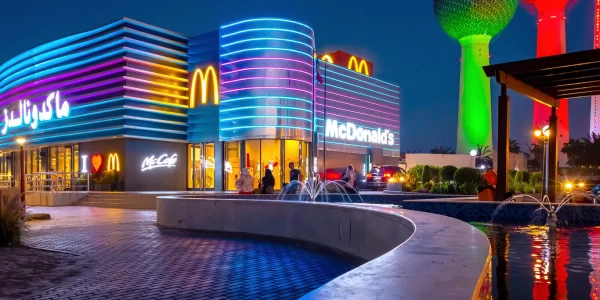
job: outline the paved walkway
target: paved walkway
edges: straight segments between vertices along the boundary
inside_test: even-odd
[[[26,245],[84,255],[95,262],[91,271],[31,297],[31,299],[252,299],[296,299],[356,266],[356,263],[313,249],[309,250],[295,245],[277,243],[270,241],[210,236],[194,232],[185,232],[167,229],[159,229],[156,225],[156,211],[96,208],[92,207],[34,207],[29,210],[36,212],[49,212],[54,220],[48,221],[36,221],[30,223],[31,232],[25,241]]]

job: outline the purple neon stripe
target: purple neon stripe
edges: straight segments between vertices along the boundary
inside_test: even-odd
[[[46,91],[54,91],[59,90],[63,93],[62,89],[67,86],[80,83],[107,76],[116,73],[122,72],[125,70],[122,68],[114,69],[106,72],[100,73],[74,80],[57,84],[51,85],[45,87],[40,89],[32,90],[23,94],[20,94],[0,102],[0,105],[4,105],[5,103],[9,103],[18,100],[26,99],[28,96]],[[47,97],[45,95],[43,98]]]
[[[351,106],[356,107],[360,109],[364,109],[373,111],[379,113],[391,115],[397,117],[400,115],[396,113],[391,113],[386,111],[375,109],[368,107],[358,105],[338,100],[327,97],[327,99],[324,99],[324,97],[318,96],[316,97],[322,99],[327,102],[335,102],[343,104],[345,106]],[[332,106],[330,107],[334,107],[336,106]],[[320,104],[319,101],[318,104]],[[328,107],[330,106],[329,104]]]
[[[124,58],[120,58],[115,60],[96,65],[83,69],[46,78],[36,81],[25,84],[18,87],[2,95],[0,95],[0,99],[5,98],[13,94],[23,90],[50,82],[58,81],[67,78],[76,76],[83,73],[88,73],[97,69],[103,68],[111,65],[119,63],[124,61]]]
[[[221,91],[222,94],[226,93],[237,92],[235,91],[251,90],[270,89],[274,89],[291,90],[308,93],[308,94],[312,94],[312,91],[308,91],[300,89],[295,88],[281,87],[249,87],[247,88],[242,88],[229,90],[225,91]],[[277,96],[272,96],[275,97]]]
[[[233,73],[245,71],[250,70],[270,70],[268,69],[275,70],[282,70],[293,71],[302,73],[312,76],[312,74],[308,72],[300,70],[288,68],[284,68],[264,67],[257,67],[255,68],[245,68],[231,71],[227,72],[222,72],[221,75],[225,75]]]
[[[119,78],[116,78],[100,82],[92,84],[90,84],[80,87],[68,90],[61,91],[61,94],[68,95],[78,92],[86,90],[88,90],[100,87],[107,85],[113,84],[121,81],[125,81],[126,80],[122,77],[117,77]]]
[[[242,59],[234,61],[221,64],[221,66],[223,66],[233,64],[240,62],[256,60],[278,60],[291,61],[304,64],[311,67],[313,66],[312,64],[302,61],[294,59],[284,58],[279,58],[261,57],[257,57],[255,58],[250,58]]]
[[[328,108],[333,109],[344,111],[367,116],[383,120],[386,120],[392,122],[399,122],[399,119],[396,120],[384,118],[380,116],[364,113],[359,112],[350,110],[328,105],[324,105],[319,103],[316,104],[319,106],[324,106]]]
[[[400,129],[399,128],[399,126],[396,126],[384,123],[380,123],[366,120],[355,118],[350,117],[342,115],[331,113],[327,112],[329,113],[326,114],[336,116],[348,119],[351,119],[363,122],[376,124],[383,127],[384,126],[396,128]],[[317,110],[317,113],[323,113],[325,112],[321,111]]]
[[[384,107],[387,109],[391,109],[394,110],[399,111],[399,107],[393,107],[384,105],[377,103],[372,102],[349,96],[329,91],[327,91],[327,94],[332,94],[347,98],[363,102],[369,103],[369,105],[374,105]],[[319,89],[317,88],[318,91],[320,91],[324,93],[324,91],[323,89]]]
[[[248,80],[260,79],[264,79],[283,80],[287,80],[296,81],[304,83],[311,85],[312,83],[308,81],[293,78],[285,77],[268,77],[265,76],[261,77],[250,77],[233,80],[220,82],[222,83],[220,84],[224,84],[236,82]]]

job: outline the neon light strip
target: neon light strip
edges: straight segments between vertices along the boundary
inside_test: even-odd
[[[122,126],[127,129],[133,129],[147,131],[162,132],[173,133],[173,134],[186,135],[187,137],[187,131],[183,131],[166,129],[161,128],[145,127],[127,125]]]
[[[228,34],[222,35],[221,38],[224,38],[243,33],[257,31],[280,31],[293,33],[298,34],[304,36],[308,38],[312,41],[313,39],[312,37],[308,35],[298,31],[285,29],[275,28],[254,28],[256,29],[251,29],[243,30],[235,32]]]
[[[125,60],[129,62],[133,62],[139,64],[152,67],[168,70],[169,71],[181,73],[187,77],[185,78],[176,77],[176,78],[183,79],[187,82],[187,78],[188,72],[186,69],[182,69],[168,66],[156,63],[146,61],[132,58],[128,57],[124,57]]]
[[[275,21],[286,22],[295,24],[303,26],[313,31],[313,29],[305,24],[290,20],[277,18],[258,18],[256,19],[251,19],[245,20],[230,24],[222,26],[221,27],[222,29],[241,24],[249,22],[262,21]]]
[[[595,15],[594,34],[594,48],[600,48],[600,0],[596,0],[595,11]]]
[[[372,148],[372,146],[361,145],[344,143],[338,142],[334,142],[327,140],[324,142],[327,144],[337,144],[341,145],[358,147],[367,148]],[[387,148],[381,148],[385,150],[396,151],[400,151],[399,149]],[[322,138],[318,141],[323,142]],[[323,134],[319,133],[320,136],[323,136]],[[321,147],[320,147],[321,149],[323,148]],[[375,148],[377,148],[376,146]]]
[[[127,86],[123,86],[124,89],[129,90],[140,92],[157,95],[162,96],[164,96],[178,99],[183,100],[188,100],[188,97],[186,96],[177,95],[163,92],[154,91],[146,89],[139,88]]]
[[[152,81],[137,78],[126,76],[122,77],[127,80],[143,83],[150,85],[153,85],[167,88],[172,89],[174,89],[186,92],[188,91],[188,88],[169,84]]]
[[[233,98],[225,100],[222,100],[221,103],[233,102],[238,101],[248,100],[257,99],[280,99],[298,101],[306,102],[307,103],[312,104],[313,102],[309,100],[303,98],[293,97],[270,96],[269,96],[257,96],[253,97],[249,97]]]
[[[300,60],[295,59],[283,58],[278,58],[272,57],[274,58],[266,57],[257,57],[255,58],[251,58],[241,59],[225,63],[222,63],[221,66],[222,66],[239,63],[240,62],[258,60],[278,60],[291,61],[299,63],[304,64],[312,68],[313,64],[312,63],[308,63]]]
[[[320,102],[316,102],[321,105],[323,105],[320,103],[327,102],[335,102],[340,103],[345,106],[352,106],[356,107],[360,109],[364,109],[376,112],[377,113],[392,115],[393,116],[397,117],[400,115],[397,113],[391,113],[387,111],[380,110],[368,107],[358,105],[347,102],[342,101],[333,99],[328,95],[327,100],[323,97],[319,96],[317,96],[318,99],[322,99],[324,100]],[[327,106],[330,107],[336,108],[336,106],[330,105]]]
[[[328,105],[324,105],[319,103],[316,104],[319,106],[326,107],[330,109],[332,109],[344,111],[349,112],[354,114],[358,114],[367,116],[383,120],[386,120],[392,122],[399,122],[399,119],[397,120],[390,119],[384,118],[380,116],[364,113],[359,112],[341,108]]]
[[[272,89],[286,90],[290,90],[307,93],[312,95],[312,91],[308,91],[300,89],[295,88],[283,87],[272,86],[266,87],[262,86],[260,87],[253,87],[241,88],[223,91],[221,91],[222,94],[235,92],[239,91],[250,90]]]
[[[73,110],[101,105],[108,103],[120,101],[131,101],[145,103],[153,104],[154,105],[168,107],[180,109],[187,109],[188,107],[187,105],[177,104],[159,101],[129,96],[121,97],[103,100],[98,101],[81,105],[78,105],[71,108]]]
[[[72,85],[93,80],[104,77],[121,72],[125,72],[125,70],[119,67],[115,69],[109,70],[101,73],[93,74],[89,76],[81,77],[77,79],[50,85],[44,86],[40,88],[23,93],[17,95],[0,102],[0,105],[4,105],[5,103],[27,98],[32,95],[52,90],[62,90],[66,87]],[[44,94],[44,100],[46,97]]]
[[[400,92],[399,91],[390,89],[371,83],[365,80],[363,80],[337,72],[327,69],[326,72],[329,73],[334,73],[334,74],[349,78],[353,80],[359,81],[376,87],[396,93]],[[320,69],[325,71],[325,69],[324,67],[320,67]],[[332,79],[334,78],[330,76],[325,76],[323,77],[328,77]],[[399,95],[398,97],[394,96],[395,98],[399,98]],[[373,77],[368,77],[371,78]]]
[[[326,85],[329,87],[331,87],[349,92],[356,94],[357,94],[371,98],[386,102],[399,106],[399,103],[398,103],[380,98],[375,96],[370,95],[344,88],[335,85],[329,84]]]
[[[39,141],[47,139],[70,136],[77,135],[87,135],[93,133],[103,132],[110,131],[121,130],[124,128],[120,127],[114,127],[116,128],[111,128],[98,130],[82,131],[73,133],[56,135],[52,136],[46,136],[38,138],[31,138],[27,140],[31,142],[38,141]],[[0,146],[9,145],[17,142],[7,142],[9,143],[4,143],[0,144]]]
[[[375,103],[371,101],[364,100],[352,97],[337,93],[329,91],[327,91],[328,96],[330,94],[331,94],[342,97],[359,101],[367,103],[370,105],[380,106],[381,107],[385,107],[386,109],[390,109],[394,110],[399,111],[399,108],[397,107],[392,107],[376,103]],[[318,89],[317,87],[317,90],[323,92],[323,94],[325,93],[323,89]],[[329,100],[329,97],[326,99]]]
[[[313,75],[312,73],[296,69],[287,68],[269,67],[255,67],[251,68],[246,68],[225,72],[221,72],[221,75],[226,75],[239,72],[253,70],[283,70],[297,72],[303,73],[308,75],[312,77]]]
[[[342,80],[336,79],[332,77],[325,77],[325,78],[346,84],[360,88],[368,91],[383,95],[391,98],[398,99],[399,99],[399,96],[396,96],[390,95],[380,92],[358,85],[347,82]]]
[[[123,69],[140,74],[142,74],[165,79],[179,81],[184,83],[188,83],[188,79],[174,76],[166,75],[159,73],[144,70],[130,67],[128,66],[124,66]]]
[[[376,124],[383,127],[389,127],[398,128],[399,130],[399,126],[392,125],[384,123],[375,122],[357,118],[351,117],[346,116],[328,112],[327,115],[335,116],[344,118],[349,119],[355,120],[368,123]],[[315,112],[323,114],[325,113],[322,111],[318,111],[318,110]]]
[[[352,72],[352,74],[358,74],[361,76],[389,85],[399,89],[400,88],[398,85],[392,84],[376,78],[368,76],[365,75],[348,69],[342,66],[341,66],[334,64],[328,64],[328,66],[332,66],[338,68],[347,72]]]
[[[220,119],[220,122],[224,122],[229,121],[243,119],[253,119],[260,118],[258,119],[267,118],[285,119],[289,119],[300,120],[308,122],[312,122],[312,120],[306,118],[296,117],[282,116],[262,115],[258,116],[257,114],[257,116],[253,116],[237,117],[232,118]]]
[[[134,116],[124,115],[123,118],[125,119],[129,119],[141,121],[159,123],[169,124],[173,125],[189,127],[188,123],[184,122],[180,122],[174,121],[155,119],[151,118],[140,117]]]
[[[281,41],[294,43],[303,45],[311,49],[311,52],[313,48],[311,45],[301,42],[295,40],[276,38],[255,38],[251,39],[247,39],[234,42],[220,46],[223,48],[234,45],[247,42],[256,41],[266,40]]]
[[[221,109],[220,112],[226,112],[231,111],[244,110],[258,108],[263,108],[287,110],[297,110],[312,113],[312,111],[311,110],[294,107],[280,106],[247,106],[245,107],[240,107],[228,109]]]
[[[318,124],[322,124],[324,123],[324,119],[322,118],[315,118],[318,120],[317,125],[316,127],[319,128],[324,128],[324,126],[322,125],[318,125]],[[365,126],[361,124],[360,126],[367,129],[374,130],[381,129],[381,127],[376,128],[374,127]],[[399,131],[396,131],[390,130],[390,132],[395,134],[399,134]],[[395,137],[395,139],[399,139],[399,137]],[[338,123],[340,123],[339,121]]]
[[[253,126],[243,126],[226,128],[219,129],[223,131],[228,131],[242,129],[261,128],[261,129],[266,128],[277,128],[292,129],[296,129],[310,131],[312,130],[309,128],[297,127],[293,126],[277,125],[264,125],[260,126],[256,125],[251,125]]]
[[[261,79],[264,80],[287,80],[300,82],[312,85],[312,83],[308,81],[293,78],[285,77],[270,77],[262,76],[260,77],[250,77],[233,80],[227,81],[222,81],[221,84],[225,84],[242,81],[251,80]]]
[[[312,57],[311,55],[304,52],[291,49],[283,48],[276,48],[270,47],[272,48],[265,47],[261,47],[263,48],[251,48],[239,50],[237,51],[229,52],[225,54],[220,55],[220,57],[226,57],[235,54],[244,52],[255,51],[271,50],[278,51],[283,51],[296,53],[310,57]]]

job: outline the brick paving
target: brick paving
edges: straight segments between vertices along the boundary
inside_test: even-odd
[[[296,299],[338,276],[357,266],[357,262],[334,254],[287,243],[278,243],[271,240],[255,240],[244,238],[211,236],[203,233],[163,229],[156,226],[156,211],[97,208],[91,207],[34,207],[29,210],[36,212],[49,212],[54,220],[30,222],[30,234],[25,239],[25,245],[77,254],[87,257],[94,262],[92,270],[33,296],[28,299],[255,299]]]

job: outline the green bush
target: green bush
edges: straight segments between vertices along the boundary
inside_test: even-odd
[[[529,178],[529,183],[534,184],[540,184],[541,186],[542,180],[542,173],[540,172],[532,172]]]
[[[441,167],[437,166],[429,166],[430,170],[430,176],[432,181],[435,182],[439,182],[441,181],[440,177]]]
[[[480,171],[477,169],[466,167],[462,167],[464,168],[460,168],[455,172],[454,176],[454,180],[457,185],[463,185],[463,184],[468,182],[472,183],[479,184],[482,182],[482,177]]]
[[[416,165],[416,166],[410,169],[407,173],[408,179],[407,177],[407,182],[411,184],[414,188],[421,180],[421,179],[423,172],[424,166],[422,165]]]
[[[460,193],[464,195],[476,195],[477,193],[477,186],[480,184],[477,182],[464,182],[464,183],[460,185]]]
[[[25,228],[25,218],[24,211],[20,199],[20,194],[10,198],[8,195],[0,193],[0,246],[15,245],[20,244],[20,237],[22,232]]]
[[[440,170],[440,180],[443,182],[448,182],[453,180],[454,174],[457,170],[458,168],[452,165],[446,165],[448,166],[443,166]]]
[[[457,188],[456,190],[455,184],[448,184],[447,189],[447,194],[456,194],[457,192]]]
[[[522,178],[522,182],[527,183],[529,182],[530,177],[530,173],[529,173],[526,171],[519,171],[517,172],[521,175],[518,175]]]
[[[522,183],[523,181],[523,174],[519,171],[520,172],[516,172],[514,177],[513,177],[510,179],[516,181],[514,182]]]
[[[431,172],[430,167],[429,165],[425,165],[423,169],[421,180],[421,182],[426,183],[431,181]]]
[[[515,170],[509,170],[509,179],[514,179],[517,173],[517,171]]]

